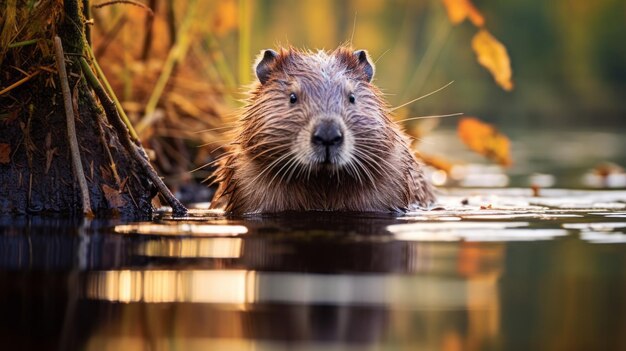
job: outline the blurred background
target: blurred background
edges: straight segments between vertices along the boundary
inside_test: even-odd
[[[485,190],[451,189],[447,197],[452,211],[432,211],[416,217],[339,216],[324,213],[230,220],[206,217],[211,212],[182,221],[159,217],[159,221],[129,225],[118,220],[109,221],[31,217],[0,218],[0,341],[10,349],[74,349],[97,350],[276,350],[301,348],[307,350],[418,349],[435,350],[626,350],[626,241],[624,192],[582,192],[544,188],[626,188],[625,94],[626,90],[626,3],[622,0],[570,1],[508,0],[329,1],[175,0],[92,1],[89,15],[94,53],[159,171],[186,202],[209,201],[212,191],[200,182],[212,173],[210,165],[223,151],[248,85],[254,81],[251,65],[259,50],[280,45],[331,50],[344,43],[368,50],[377,64],[375,82],[386,94],[391,106],[398,106],[452,83],[445,89],[396,111],[396,120],[461,112],[495,126],[510,143],[512,166],[503,165],[467,149],[457,130],[460,117],[430,118],[401,122],[417,140],[415,147],[430,162],[429,175],[444,194],[447,186],[490,187]],[[478,62],[471,42],[482,26],[506,47],[512,68],[513,89],[506,92]],[[454,24],[449,15],[450,4],[474,7],[474,18]],[[464,216],[453,211],[459,204],[472,210]],[[516,186],[534,189],[495,189]],[[477,26],[476,13],[485,21]]]
[[[425,119],[405,122],[406,129],[420,140],[417,146],[421,153],[446,163],[437,184],[480,186],[526,185],[584,187],[626,187],[624,171],[626,143],[622,136],[626,121],[626,46],[622,44],[626,29],[626,3],[619,0],[577,1],[472,1],[475,8],[484,18],[483,26],[506,47],[511,61],[514,89],[506,91],[496,84],[489,72],[478,63],[471,42],[480,28],[469,20],[453,25],[445,9],[452,3],[469,3],[451,0],[393,1],[370,0],[331,1],[243,0],[199,1],[145,0],[142,6],[117,4],[98,7],[99,1],[92,2],[94,51],[146,146],[154,151],[156,163],[170,184],[175,188],[210,175],[211,167],[189,172],[219,157],[248,85],[254,81],[251,64],[260,50],[286,44],[301,48],[331,50],[344,43],[368,50],[376,63],[375,83],[385,92],[391,105],[396,106],[455,82],[443,90],[397,111],[397,119],[462,112],[492,124],[511,139],[513,167],[502,168],[467,150],[454,131],[460,117]],[[471,172],[487,176],[480,181],[466,179]],[[451,172],[451,165],[466,165],[462,171]]]

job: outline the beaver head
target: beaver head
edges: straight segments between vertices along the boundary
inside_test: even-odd
[[[263,50],[254,67],[258,80],[241,115],[241,123],[230,154],[225,157],[218,172],[218,180],[221,184],[216,196],[226,198],[226,208],[236,212],[273,212],[287,210],[338,210],[375,211],[406,208],[411,201],[421,203],[423,199],[415,199],[415,187],[430,194],[429,186],[422,183],[422,173],[410,150],[407,137],[389,117],[389,109],[380,92],[372,83],[374,67],[366,51],[341,47],[332,52],[311,52],[294,49]]]
[[[295,50],[283,50],[279,53],[272,50],[265,50],[259,59],[255,69],[260,85],[254,93],[247,114],[251,135],[242,146],[257,157],[258,162],[274,162],[273,167],[275,172],[335,172],[344,171],[357,179],[367,167],[364,160],[382,162],[367,157],[370,149],[384,147],[381,143],[389,136],[385,127],[389,122],[386,117],[384,104],[379,93],[371,83],[374,73],[374,67],[363,50],[353,52],[341,47],[331,54],[321,51],[314,53],[305,53]]]

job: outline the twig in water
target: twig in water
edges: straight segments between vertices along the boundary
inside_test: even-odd
[[[93,216],[87,184],[83,169],[76,133],[72,100],[65,65],[65,59],[61,39],[56,35],[54,39],[54,44],[57,68],[60,80],[62,92],[64,99],[64,105],[66,114],[67,130],[74,173],[78,181],[82,197],[83,213],[88,216]]]

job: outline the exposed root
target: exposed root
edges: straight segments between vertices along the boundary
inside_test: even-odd
[[[80,61],[82,70],[88,82],[94,91],[100,101],[109,122],[115,129],[122,144],[130,153],[132,158],[138,163],[172,208],[174,216],[182,216],[186,214],[187,210],[165,185],[154,169],[141,149],[136,144],[131,141],[128,129],[122,120],[119,114],[115,104],[108,95],[105,90],[96,77],[85,59],[81,56]]]
[[[69,86],[65,64],[65,58],[62,46],[61,39],[57,36],[54,37],[54,45],[56,57],[56,62],[62,90],[66,115],[68,139],[70,147],[72,162],[74,173],[78,181],[81,193],[83,212],[86,216],[93,216],[87,182],[84,174],[76,133],[73,107],[71,94]]]

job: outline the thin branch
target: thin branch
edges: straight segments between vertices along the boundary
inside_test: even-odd
[[[82,5],[84,19],[87,21],[84,26],[85,36],[87,43],[87,44],[91,46],[92,42],[92,35],[91,25],[93,22],[91,18],[91,9],[89,5],[89,0],[83,0],[83,7]]]
[[[136,161],[167,201],[171,207],[175,216],[184,216],[188,211],[170,191],[163,182],[149,162],[142,149],[131,141],[129,131],[119,114],[115,104],[107,94],[105,90],[96,77],[88,63],[82,56],[80,59],[81,67],[86,78],[96,95],[100,101],[109,122],[115,129],[122,145],[130,152],[132,159]]]
[[[122,14],[116,21],[112,27],[103,35],[101,40],[99,44],[95,48],[94,53],[94,57],[100,57],[107,50],[109,45],[113,42],[123,27],[126,23],[128,19],[127,14]]]
[[[37,38],[35,39],[27,40],[19,42],[12,43],[8,45],[8,48],[13,48],[25,46],[35,44],[42,39]]]
[[[141,59],[143,62],[147,61],[152,44],[153,38],[153,31],[154,27],[153,25],[154,19],[154,15],[148,15],[145,19],[144,30],[145,34],[144,39],[142,50]],[[156,0],[150,0],[149,6],[155,11],[157,6]]]
[[[114,92],[100,67],[92,50],[90,45],[85,45],[90,59],[99,77],[104,84],[108,92],[108,94],[113,100],[115,106],[116,106],[118,113],[121,117],[130,133],[131,136],[135,142],[139,142],[139,138],[132,125],[121,104],[114,93]]]
[[[154,13],[151,8],[142,3],[136,1],[128,0],[115,0],[113,1],[109,1],[93,5],[94,8],[99,9],[103,7],[113,5],[120,4],[124,4],[136,6],[141,8],[145,10],[153,17]]]
[[[167,25],[169,35],[170,43],[170,47],[171,47],[176,43],[177,39],[177,34],[176,36],[177,31],[176,26],[176,19],[174,7],[174,0],[168,0],[167,3]]]
[[[61,39],[56,35],[54,39],[54,44],[56,59],[56,63],[64,99],[64,104],[66,115],[68,139],[70,147],[72,162],[74,173],[78,181],[82,196],[83,213],[88,216],[93,216],[90,202],[89,191],[83,169],[76,133],[73,107],[71,94],[69,86],[65,64],[65,59]]]
[[[157,105],[165,90],[167,84],[172,74],[177,63],[184,58],[191,43],[192,37],[191,33],[193,21],[196,11],[197,0],[190,0],[188,9],[182,24],[177,35],[178,40],[170,50],[167,57],[162,70],[153,89],[149,99],[146,105],[144,115],[140,121],[136,125],[136,131],[140,134],[148,127],[152,124],[155,118],[155,112]]]
[[[16,82],[12,84],[6,88],[1,90],[0,92],[0,96],[1,96],[5,94],[19,86],[23,84],[34,77],[41,72],[41,70],[37,70]]]

